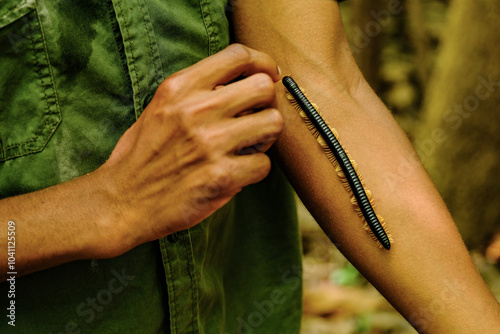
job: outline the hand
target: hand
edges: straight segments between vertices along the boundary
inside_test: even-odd
[[[277,138],[283,127],[282,115],[273,106],[275,99],[274,82],[279,80],[277,65],[269,56],[240,45],[231,45],[223,51],[169,77],[161,84],[152,100],[134,125],[122,136],[108,161],[97,170],[110,193],[113,200],[113,208],[120,211],[121,222],[110,222],[112,230],[116,231],[117,227],[131,239],[132,246],[163,237],[171,233],[192,227],[221,207],[245,186],[262,180],[270,171],[270,160],[264,153]],[[234,82],[239,76],[245,79]]]

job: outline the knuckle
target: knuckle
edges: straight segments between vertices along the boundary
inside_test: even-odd
[[[254,75],[255,84],[257,87],[263,91],[271,93],[272,93],[274,97],[275,88],[275,85],[271,77],[268,75],[264,73],[259,73]]]
[[[258,74],[253,75],[252,81],[253,80],[252,84],[254,88],[258,93],[263,103],[269,104],[274,101],[276,96],[275,85],[271,77],[264,73],[258,73]]]
[[[228,48],[227,46],[226,50],[231,53],[233,57],[242,63],[246,63],[250,61],[252,57],[251,49],[241,44],[235,43],[237,44],[231,44]]]
[[[208,170],[207,174],[211,182],[214,187],[218,187],[220,191],[222,191],[230,186],[232,179],[231,175],[234,168],[232,161],[228,158],[222,158],[218,160],[218,163],[212,165],[210,169]]]
[[[284,127],[284,119],[282,114],[276,109],[271,109],[270,112],[269,121],[268,123],[273,133],[280,134]]]
[[[170,76],[161,83],[157,90],[161,97],[167,98],[167,99],[178,96],[181,93],[183,84],[182,83],[183,79],[181,74],[177,73],[175,73]]]
[[[256,170],[255,176],[255,180],[253,181],[257,182],[263,179],[268,175],[271,170],[271,162],[268,156],[263,153],[258,154],[254,156],[259,158],[258,164],[258,168]]]

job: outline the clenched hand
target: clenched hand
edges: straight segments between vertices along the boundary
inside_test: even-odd
[[[128,232],[134,245],[160,238],[174,232],[192,227],[221,207],[245,186],[262,180],[270,171],[270,160],[264,153],[276,139],[283,127],[282,115],[274,108],[275,94],[274,82],[280,80],[277,65],[269,56],[240,45],[231,45],[223,51],[169,77],[160,86],[151,102],[137,121],[121,138],[108,161],[97,172],[112,195],[114,209],[119,210],[121,222],[109,222]]]

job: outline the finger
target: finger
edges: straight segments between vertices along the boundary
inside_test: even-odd
[[[251,155],[259,153],[263,153],[267,151],[274,143],[274,141],[271,142],[261,143],[246,147],[240,150],[239,149],[238,155]]]
[[[225,127],[225,134],[230,139],[226,141],[227,153],[238,155],[266,151],[275,141],[283,129],[283,118],[279,111],[275,109],[266,109],[260,112],[236,118],[230,120],[231,124]],[[245,152],[245,149],[249,148],[254,146],[255,152]]]
[[[240,44],[233,44],[216,54],[202,60],[196,64],[186,69],[184,73],[189,80],[197,85],[201,88],[213,89],[219,85],[225,85],[237,78],[241,76],[247,77],[257,73],[265,73],[269,75],[274,82],[278,82],[280,78],[278,67],[274,60],[267,54],[251,49]]]
[[[215,97],[221,101],[219,105],[224,106],[224,114],[228,117],[233,117],[237,115],[242,116],[242,112],[249,110],[253,110],[266,108],[270,106],[274,103],[276,96],[275,86],[272,80],[267,74],[259,73],[251,76],[240,81],[232,83],[217,91]]]
[[[232,178],[231,183],[233,190],[237,191],[246,186],[260,181],[268,175],[271,167],[271,163],[269,158],[264,152],[252,155],[238,156],[233,158],[233,167],[231,175]]]

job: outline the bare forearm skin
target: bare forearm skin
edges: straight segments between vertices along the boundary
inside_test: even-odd
[[[345,255],[421,333],[498,333],[500,329],[500,307],[479,275],[438,192],[418,160],[412,146],[387,109],[380,101],[362,77],[349,52],[342,26],[338,5],[332,0],[262,1],[240,1],[235,10],[235,22],[238,40],[249,46],[268,53],[277,61],[285,75],[291,75],[306,91],[310,99],[317,104],[330,125],[337,129],[345,147],[356,161],[367,188],[371,190],[376,202],[376,211],[385,218],[395,241],[390,251],[378,248],[365,231],[330,163],[294,109],[285,99],[283,85],[277,84],[280,110],[284,113],[285,129],[277,143],[277,153],[287,174],[298,194],[324,230]]]
[[[15,222],[16,252],[16,269],[18,276],[24,275],[64,263],[81,259],[100,258],[106,258],[119,255],[132,243],[125,235],[119,224],[119,220],[113,205],[113,200],[108,191],[103,187],[104,183],[99,178],[99,173],[94,172],[69,182],[31,193],[0,200],[0,216],[2,220],[0,231],[0,248],[7,250],[7,225],[9,221]],[[6,280],[7,260],[6,251],[0,257],[1,281]]]

